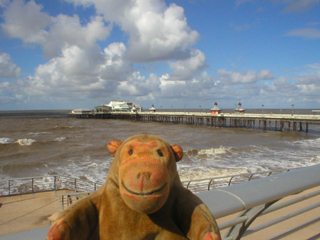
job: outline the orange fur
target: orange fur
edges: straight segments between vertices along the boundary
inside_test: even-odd
[[[123,142],[119,140],[111,140],[107,146],[109,153],[115,157],[110,169],[105,183],[100,189],[89,196],[78,201],[67,208],[51,228],[46,239],[55,240],[73,239],[82,240],[135,239],[161,239],[184,240],[188,239],[219,240],[220,236],[217,225],[211,213],[198,197],[183,187],[177,172],[176,163],[183,157],[183,151],[179,145],[170,145],[164,140],[154,135],[136,135]]]

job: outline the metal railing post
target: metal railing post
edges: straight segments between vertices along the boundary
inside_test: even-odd
[[[56,184],[56,176],[54,176],[54,191],[56,192],[57,191]]]
[[[34,178],[32,178],[32,194],[34,194]]]
[[[214,179],[211,179],[208,185],[208,192],[210,190],[210,186],[213,180]]]
[[[253,207],[241,213],[241,217],[244,217],[248,219],[244,222],[241,222],[229,229],[228,234],[227,232],[226,237],[232,237],[232,239],[236,240],[240,240],[253,221],[266,209],[276,202],[277,201],[272,201],[274,202],[267,203]]]
[[[60,196],[62,197],[61,200],[62,206],[62,210],[64,210],[64,195]]]
[[[10,184],[11,180],[8,180],[8,195],[11,196],[11,190],[10,192],[11,188],[10,190]]]
[[[232,176],[229,181],[228,186],[230,186],[233,178],[235,176]]]
[[[248,181],[250,181],[254,174],[251,174],[248,179]]]

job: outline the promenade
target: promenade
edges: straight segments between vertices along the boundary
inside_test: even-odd
[[[252,217],[253,223],[241,238],[245,240],[283,239],[287,240],[292,239],[302,239],[313,240],[320,239],[320,219],[319,215],[320,191],[320,181],[318,173],[320,165],[308,167],[291,171],[287,173],[282,173],[251,181],[209,191],[198,193],[198,196],[206,203],[208,207],[217,219],[223,238],[226,234],[230,226],[234,226],[237,233],[237,228],[235,225],[247,220]],[[61,201],[61,194],[68,192],[66,190],[57,192],[52,191],[48,192],[5,197],[0,198],[1,207],[0,210],[0,240],[44,239],[46,230],[47,232],[51,223],[50,216],[62,210]],[[262,211],[260,216],[255,220],[255,215]],[[265,208],[269,203],[274,203],[269,207]],[[224,239],[235,239],[230,236]],[[261,224],[266,226],[261,228]]]
[[[0,210],[0,240],[14,239],[14,233],[17,233],[43,227],[50,226],[51,222],[48,218],[53,214],[61,210],[60,198],[56,197],[56,193],[54,191],[50,192],[23,195],[19,196],[5,197],[0,198],[0,202],[3,204]],[[244,240],[264,240],[270,237],[292,228],[299,224],[301,222],[305,222],[319,217],[319,209],[315,209],[271,227],[262,230],[257,233],[240,238]],[[315,203],[320,202],[320,195],[313,198],[270,214],[258,218],[252,225],[253,227],[281,216],[290,214],[296,210]],[[292,239],[303,240],[313,240],[320,239],[320,222],[318,221],[307,227],[301,229],[292,235],[279,238],[277,239],[288,240]],[[235,218],[239,214],[234,214],[217,220],[218,224]],[[222,236],[226,234],[227,230],[221,230]],[[281,202],[292,199],[294,197],[289,197],[281,201]],[[315,189],[320,191],[320,186]],[[41,239],[45,239],[44,235]],[[308,190],[307,193],[311,191],[312,190]]]
[[[0,209],[0,236],[6,235],[29,230],[47,226],[51,225],[51,221],[47,219],[53,214],[61,210],[60,198],[56,197],[56,194],[61,193],[66,193],[67,191],[52,191],[48,192],[43,192],[32,194],[19,195],[7,197],[0,197],[0,202],[2,205]]]

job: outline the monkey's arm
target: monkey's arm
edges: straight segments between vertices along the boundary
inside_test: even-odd
[[[74,203],[67,208],[58,218],[51,227],[47,235],[47,240],[82,240],[97,239],[93,236],[97,234],[98,228],[98,214],[97,210],[95,206],[92,202],[89,196]]]
[[[178,219],[180,227],[187,237],[192,240],[199,240],[197,239],[206,240],[219,240],[221,239],[219,230],[216,222],[213,216],[209,210],[203,202],[196,196],[188,190],[183,189],[181,193],[178,195],[177,210]]]

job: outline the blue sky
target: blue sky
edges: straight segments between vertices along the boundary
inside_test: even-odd
[[[158,108],[199,108],[211,108],[216,101],[220,108],[233,108],[240,100],[244,108],[291,108],[292,103],[297,108],[320,109],[320,91],[320,0],[232,0],[228,1],[208,0],[67,0],[0,0],[0,110],[67,109],[92,107],[114,100],[125,100],[137,102],[147,109],[153,104]]]

